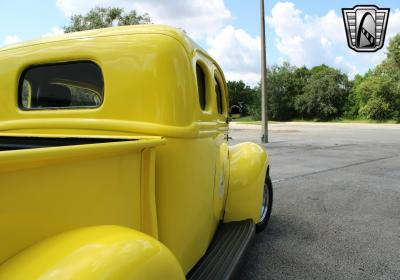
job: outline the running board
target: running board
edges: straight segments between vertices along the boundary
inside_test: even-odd
[[[236,273],[242,257],[251,243],[255,233],[255,226],[252,220],[244,220],[246,221],[232,222],[220,225],[209,248],[203,257],[187,275],[187,280],[217,280],[232,279]]]

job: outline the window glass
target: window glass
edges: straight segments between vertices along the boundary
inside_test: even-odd
[[[197,83],[199,99],[199,102],[202,110],[205,110],[206,104],[206,85],[205,74],[202,67],[198,64],[196,64],[196,69]]]
[[[219,82],[217,78],[215,78],[215,90],[217,102],[217,106],[218,112],[219,114],[223,114],[223,104],[222,89]]]
[[[21,78],[18,98],[19,106],[23,109],[79,108],[92,108],[100,106],[103,100],[103,91],[104,87],[102,74],[100,69],[94,62],[81,61],[83,62],[75,62],[36,66],[30,68],[25,71]]]

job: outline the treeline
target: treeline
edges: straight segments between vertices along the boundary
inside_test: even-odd
[[[349,80],[348,76],[337,69],[324,65],[317,66],[310,69],[303,67],[296,67],[286,63],[280,66],[272,66],[267,69],[268,110],[270,119],[281,121],[296,119],[323,120],[330,120],[342,118],[349,119],[368,119],[380,121],[393,120],[400,122],[400,33],[391,39],[387,51],[387,55],[384,61],[373,69],[369,70],[365,75],[356,75],[354,80]],[[243,116],[249,115],[258,121],[261,117],[261,99],[259,86],[251,88],[241,81],[231,81],[227,83],[230,96],[230,105],[236,105],[241,108]]]

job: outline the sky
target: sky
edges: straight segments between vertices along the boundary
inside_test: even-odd
[[[135,9],[140,13],[148,13],[154,23],[166,24],[182,28],[219,62],[228,80],[242,80],[253,86],[260,81],[260,13],[258,0],[90,0],[43,0],[39,1],[27,0],[0,1],[0,47],[45,36],[59,35],[63,33],[63,26],[67,26],[71,15],[85,13],[95,6],[108,7],[121,7],[127,10]],[[382,61],[385,57],[386,47],[391,36],[400,32],[400,2],[396,0],[385,0],[367,2],[355,0],[324,0],[295,0],[281,1],[265,0],[267,50],[267,65],[279,65],[286,61],[296,66],[312,67],[323,63],[338,68],[352,78],[357,74],[362,74]],[[356,53],[348,48],[341,12],[341,8],[351,8],[357,4],[374,4],[382,8],[391,8],[384,48],[375,53]]]

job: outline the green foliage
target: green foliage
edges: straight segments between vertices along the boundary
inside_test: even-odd
[[[343,74],[338,70],[324,65],[312,68],[311,70],[311,74],[307,83],[304,87],[304,93],[296,97],[295,106],[301,117],[306,118],[316,118],[322,120],[329,120],[341,116],[348,95],[349,85],[347,75]]]
[[[282,66],[274,66],[268,69],[267,70],[268,111],[270,119],[284,121],[297,117],[297,113],[294,106],[295,98],[298,95],[303,93],[303,89],[310,75],[309,70],[305,67],[297,68],[285,62]],[[230,95],[230,105],[239,105],[242,109],[242,115],[249,115],[256,120],[261,120],[261,91],[260,86],[252,87],[246,86],[242,81],[236,82],[228,81],[228,87]]]
[[[240,107],[242,111],[242,115],[245,116],[249,114],[249,106],[251,106],[252,105],[254,101],[255,89],[247,85],[242,81],[241,80],[239,81],[228,81],[227,84],[229,95],[229,102],[230,106],[236,105]]]
[[[388,50],[387,59],[388,60],[390,64],[392,64],[398,68],[400,67],[400,34],[398,34],[392,38],[389,43],[387,50]]]
[[[258,86],[254,88],[252,94],[252,100],[251,104],[248,105],[248,110],[249,114],[253,119],[254,120],[261,120],[261,90],[260,86]]]
[[[392,119],[400,121],[400,36],[399,34],[391,39],[388,48],[387,58],[379,65],[374,69],[370,71],[362,78],[355,79],[353,90],[352,100],[348,100],[355,104],[353,109],[358,108],[358,115],[365,118],[381,121]]]
[[[379,74],[379,68],[377,68],[373,75],[370,76],[353,88],[357,97],[358,95],[359,109],[359,115],[366,118],[383,121],[383,120],[394,119],[398,119],[400,111],[400,93],[399,95],[400,86],[399,81],[392,76]]]
[[[400,33],[390,40],[386,59],[379,65],[363,75],[356,75],[353,81],[349,81],[347,76],[338,70],[325,65],[317,66],[309,70],[305,67],[297,68],[285,62],[282,66],[271,66],[267,72],[267,86],[269,118],[273,120],[287,120],[298,118],[329,120],[337,118],[356,119],[367,119],[380,121],[393,120],[400,122]],[[259,86],[254,88],[247,88],[247,92],[246,97],[252,96],[253,98],[247,98],[243,103],[252,117],[258,121],[261,117],[261,99]],[[242,98],[236,95],[236,99]]]
[[[290,64],[286,62],[281,66],[274,66],[267,70],[268,109],[270,119],[283,121],[293,119],[297,114],[295,106],[295,98],[302,93],[309,76],[309,71],[306,67],[298,68],[290,65]]]
[[[86,15],[73,15],[70,20],[70,25],[65,27],[65,33],[87,30],[110,27],[115,26],[134,25],[141,24],[146,24],[151,22],[148,14],[139,15],[136,11],[131,11],[125,14],[124,9],[111,7],[105,8],[96,7],[88,12]]]
[[[355,119],[358,117],[360,98],[359,94],[355,90],[364,79],[361,75],[357,74],[354,79],[353,81],[349,82],[349,85],[350,89],[348,97],[345,104],[344,110],[343,117],[347,119]]]

